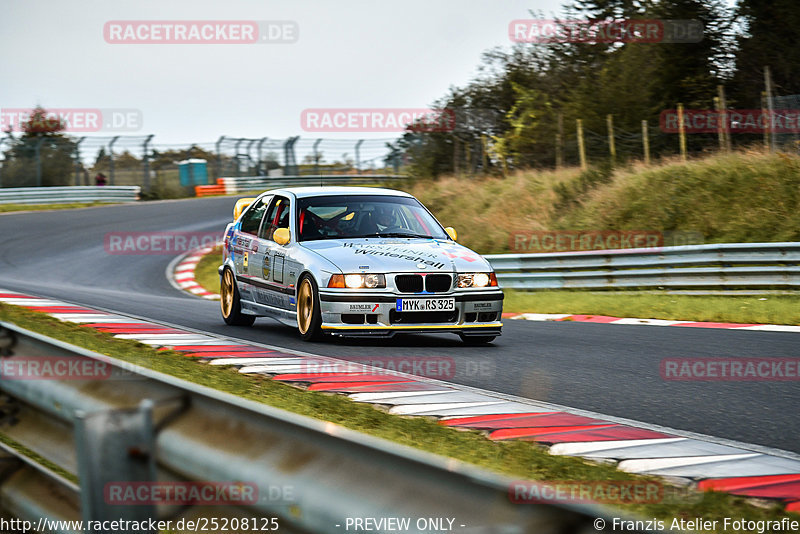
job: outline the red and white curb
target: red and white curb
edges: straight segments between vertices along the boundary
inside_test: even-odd
[[[441,425],[483,431],[490,440],[526,440],[549,446],[550,454],[576,456],[598,461],[615,463],[620,470],[632,473],[661,476],[705,490],[725,491],[741,496],[778,501],[784,504],[787,511],[800,512],[800,455],[789,452],[666,428],[538,401],[530,400],[332,358],[259,344],[244,342],[63,302],[0,289],[0,301],[44,313],[53,317],[162,349],[171,349],[209,365],[235,366],[240,373],[266,375],[277,381],[303,386],[312,391],[323,391],[346,395],[354,401],[389,406],[389,412],[400,415],[437,417]]]
[[[214,247],[205,246],[191,251],[179,257],[168,265],[166,274],[169,282],[177,289],[188,292],[199,297],[211,300],[217,300],[221,297],[216,293],[210,292],[196,282],[195,275],[195,269],[200,260],[206,255],[214,251]]]
[[[790,325],[756,324],[725,323],[715,322],[701,322],[691,321],[633,318],[624,318],[600,315],[549,314],[535,313],[504,313],[502,318],[535,321],[563,321],[626,325],[665,326],[704,328],[715,328],[741,330],[750,330],[784,332],[800,332],[800,326]]]

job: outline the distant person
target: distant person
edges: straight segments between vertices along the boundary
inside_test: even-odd
[[[96,184],[98,186],[105,186],[107,183],[106,176],[102,173],[98,173],[95,178]]]

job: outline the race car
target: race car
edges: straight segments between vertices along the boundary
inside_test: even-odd
[[[227,226],[224,236],[223,262],[220,268],[222,317],[228,325],[251,326],[257,317],[271,317],[298,330],[303,340],[316,340],[326,333],[338,336],[392,336],[397,333],[451,332],[459,335],[465,343],[488,343],[500,335],[503,295],[491,266],[483,257],[456,243],[456,230],[444,227],[414,196],[397,190],[360,187],[299,187],[266,191],[256,198],[239,199],[234,208],[234,221]]]

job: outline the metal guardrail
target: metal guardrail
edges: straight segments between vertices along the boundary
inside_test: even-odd
[[[55,186],[52,187],[0,188],[0,204],[33,204],[106,202],[110,203],[133,202],[139,200],[141,186]]]
[[[111,365],[114,372],[102,380],[0,380],[0,390],[8,396],[2,410],[4,434],[54,464],[80,476],[80,485],[72,483],[11,447],[3,446],[9,458],[18,462],[0,472],[0,504],[6,513],[36,523],[37,518],[95,521],[159,517],[278,517],[281,530],[309,532],[346,532],[346,518],[455,518],[456,531],[476,533],[540,533],[595,532],[591,522],[604,517],[609,533],[614,516],[610,510],[587,504],[515,504],[508,498],[512,480],[464,463],[358,433],[336,425],[294,414],[130,364],[31,332],[7,323],[0,323],[0,350],[4,354],[3,369],[34,357],[65,358],[80,363]],[[104,491],[113,482],[152,481],[208,481],[250,483],[258,487],[258,500],[245,506],[220,506],[183,508],[108,504]],[[393,524],[375,525],[370,532],[397,532]],[[423,532],[412,522],[406,532]],[[74,532],[50,527],[51,532]]]
[[[726,288],[743,287],[800,287],[800,242],[778,242],[774,243],[729,243],[638,249],[604,250],[561,253],[517,254],[485,255],[495,269],[502,287],[524,289],[602,289],[648,287],[683,288],[700,287]]]
[[[222,177],[217,180],[217,185],[224,185],[226,194],[233,194],[245,191],[263,190],[287,187],[337,185],[356,185],[371,184],[388,181],[405,179],[407,177],[400,175],[381,175],[362,174],[358,175],[313,175],[268,177],[264,176],[254,177]]]

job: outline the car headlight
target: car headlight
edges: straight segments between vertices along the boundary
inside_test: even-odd
[[[334,274],[329,281],[327,287],[332,288],[346,288],[355,289],[366,288],[370,289],[375,288],[386,288],[385,276],[382,274]]]
[[[498,285],[495,273],[491,272],[492,273],[471,273],[459,274],[457,280],[457,287],[460,288],[485,287],[490,287]]]

